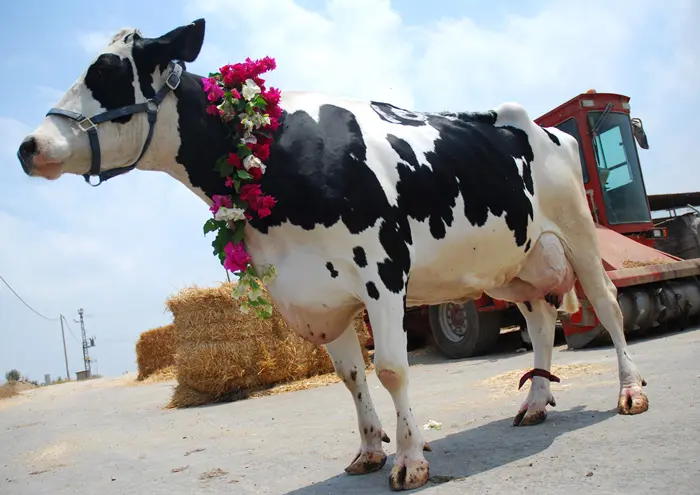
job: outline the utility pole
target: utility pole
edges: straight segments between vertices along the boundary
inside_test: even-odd
[[[60,318],[62,336],[64,352],[65,363],[66,369],[66,377],[67,381],[70,381],[70,374],[68,362],[67,351],[65,337],[64,327],[63,323],[64,317],[61,313],[59,320]]]
[[[95,346],[95,337],[88,339],[86,333],[83,316],[84,312],[81,307],[78,311],[80,319],[79,322],[81,326],[82,342],[83,353],[84,359],[84,366],[86,378],[91,378],[91,361],[89,355],[88,349]]]

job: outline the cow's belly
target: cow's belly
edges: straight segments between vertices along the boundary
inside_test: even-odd
[[[463,218],[456,220],[443,239],[436,240],[429,234],[428,225],[423,223],[412,226],[412,231],[420,234],[414,236],[415,252],[413,265],[408,289],[407,302],[408,306],[439,304],[445,302],[460,302],[479,297],[484,291],[505,285],[519,274],[528,257],[525,246],[517,246],[513,233],[506,225],[505,219],[489,215],[487,222],[481,227],[474,227]],[[537,221],[528,226],[528,238],[532,247],[535,243],[541,229]]]

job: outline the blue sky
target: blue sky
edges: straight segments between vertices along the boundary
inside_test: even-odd
[[[381,99],[420,110],[482,110],[506,100],[522,102],[534,118],[588,88],[630,95],[633,114],[643,119],[652,149],[640,152],[648,193],[700,190],[700,166],[693,148],[699,134],[700,38],[695,25],[700,17],[700,4],[691,0],[602,2],[558,2],[551,0],[469,1],[296,0],[217,0],[150,2],[128,0],[119,2],[11,2],[2,9],[0,77],[0,273],[34,308],[50,317],[64,314],[78,339],[77,308],[85,308],[87,333],[98,338],[91,352],[100,373],[110,375],[136,370],[134,346],[140,332],[170,322],[163,303],[168,296],[189,285],[209,286],[225,279],[224,271],[211,254],[210,240],[201,235],[201,225],[208,217],[207,207],[174,179],[155,173],[134,172],[93,189],[76,176],[50,182],[25,178],[14,155],[23,135],[39,123],[46,111],[77,78],[113,32],[124,26],[139,27],[146,36],[156,36],[201,16],[208,20],[202,56],[189,68],[202,74],[245,58],[269,55],[277,58],[278,68],[268,79],[282,89],[319,90],[353,97]],[[36,317],[0,284],[0,371],[17,368],[32,378],[65,375],[59,324]],[[66,331],[71,374],[81,369],[81,350],[78,340]]]

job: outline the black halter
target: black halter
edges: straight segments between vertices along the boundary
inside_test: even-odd
[[[94,187],[111,178],[128,172],[134,169],[147,150],[152,138],[157,115],[160,105],[170,90],[174,90],[180,85],[183,69],[181,65],[171,62],[172,69],[165,82],[165,86],[152,98],[142,103],[127,106],[111,110],[89,117],[85,117],[79,113],[57,108],[50,109],[46,115],[60,115],[76,121],[80,130],[88,134],[92,154],[91,167],[89,172],[83,175],[87,183]],[[101,155],[97,129],[99,124],[125,116],[146,111],[148,116],[149,128],[148,135],[141,152],[135,162],[130,165],[114,168],[101,173]],[[93,184],[89,181],[91,176],[97,176],[99,180],[98,184]]]

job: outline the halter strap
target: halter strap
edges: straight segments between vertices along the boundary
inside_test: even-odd
[[[79,129],[88,135],[91,151],[91,166],[89,172],[83,175],[86,182],[94,187],[111,178],[129,172],[135,168],[147,150],[151,142],[159,108],[162,102],[170,91],[174,91],[180,85],[183,69],[181,64],[170,62],[171,71],[167,78],[163,87],[151,98],[142,103],[122,107],[106,111],[87,118],[78,112],[57,108],[51,108],[46,115],[58,115],[76,121]],[[147,113],[149,127],[148,134],[138,158],[131,165],[118,167],[105,171],[101,171],[101,153],[97,129],[99,124],[141,112]],[[100,180],[95,185],[89,181],[92,176],[97,176]]]

